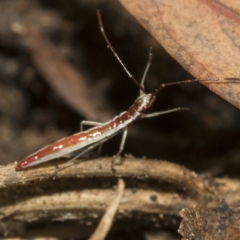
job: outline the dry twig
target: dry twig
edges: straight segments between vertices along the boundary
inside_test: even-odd
[[[93,234],[89,239],[92,240],[101,240],[105,239],[106,236],[109,231],[111,226],[113,222],[113,219],[117,210],[121,199],[123,194],[124,188],[124,181],[121,179],[119,179],[118,182],[116,195],[110,203],[103,216],[97,228]]]
[[[93,214],[99,215],[103,213],[110,197],[114,194],[110,189],[109,178],[124,177],[128,187],[125,191],[124,203],[120,204],[119,209],[121,217],[128,216],[133,211],[138,214],[152,217],[152,214],[161,214],[176,217],[181,209],[197,202],[210,206],[216,206],[219,197],[224,197],[229,204],[236,205],[239,201],[240,182],[236,180],[224,179],[206,179],[201,177],[181,166],[172,163],[147,159],[143,159],[125,158],[123,164],[119,166],[115,166],[115,171],[112,170],[111,165],[112,158],[101,158],[82,162],[59,172],[56,179],[52,179],[56,169],[52,163],[40,165],[38,168],[33,168],[26,171],[15,172],[14,165],[12,164],[0,168],[1,199],[0,210],[2,214],[2,219],[8,218],[21,220],[46,218],[52,219],[67,219],[66,212],[77,218],[81,219],[83,213],[89,217]],[[98,180],[96,182],[93,177]]]

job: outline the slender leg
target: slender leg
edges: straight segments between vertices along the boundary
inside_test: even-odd
[[[56,173],[61,170],[66,168],[74,164],[75,164],[74,161],[75,160],[87,152],[97,147],[102,145],[103,143],[107,141],[111,138],[115,136],[115,135],[107,137],[101,141],[98,142],[90,146],[80,153],[73,158],[69,161],[68,161],[66,166],[59,169],[57,169]],[[122,162],[120,157],[119,157],[124,148],[125,143],[126,141],[127,133],[127,129],[125,129],[123,133],[122,139],[120,145],[119,150],[115,156],[114,155],[114,159],[112,163],[112,168],[114,171],[113,167],[113,163],[114,164],[120,165]]]
[[[189,109],[184,107],[180,107],[178,108],[172,109],[164,111],[158,112],[147,114],[143,114],[142,113],[141,118],[148,118],[155,117],[157,116],[166,114],[178,111],[182,111],[189,110]]]
[[[84,125],[93,126],[97,126],[102,124],[103,123],[93,121],[83,120],[82,122],[81,120],[80,127],[80,131],[82,132],[83,131],[83,127]]]
[[[127,129],[125,129],[123,133],[120,145],[119,150],[115,156],[114,157],[112,164],[119,165],[123,164],[122,163],[122,161],[120,155],[124,148],[125,143],[126,141],[127,133]],[[113,170],[113,165],[112,168]]]
[[[98,142],[90,146],[80,153],[66,163],[64,167],[60,168],[58,168],[54,174],[54,176],[56,176],[58,172],[64,169],[69,167],[70,166],[75,164],[74,160],[75,160],[87,152],[97,147],[105,142],[110,138],[113,136],[106,138],[101,141]]]
[[[126,141],[127,133],[127,129],[125,129],[123,133],[122,138],[120,145],[119,150],[116,155],[116,156],[120,155],[124,148],[124,146]]]
[[[127,129],[125,129],[123,133],[120,145],[119,150],[115,156],[116,156],[116,158],[120,156],[121,152],[123,151],[126,140],[127,134]],[[92,121],[82,121],[80,124],[81,131],[83,131],[83,127],[84,125],[95,126],[97,126],[103,124],[98,122]],[[81,152],[79,156],[78,154],[76,157],[73,158],[75,159],[79,157],[85,153]],[[102,141],[101,144],[99,146],[98,152],[99,154],[102,146]],[[87,151],[88,151],[92,149],[88,149]],[[74,159],[69,160],[71,161]]]
[[[77,155],[69,161],[67,162],[70,163],[72,162],[87,152],[97,147],[107,141],[110,137],[108,137],[104,139],[103,140],[96,143],[92,145],[91,145],[83,151]]]
[[[106,138],[90,146],[74,157],[66,163],[66,166],[57,169],[54,175],[55,176],[57,175],[57,171],[58,172],[74,164],[75,164],[75,160],[87,152],[99,146],[101,147],[103,143],[107,141],[111,138],[115,136],[115,135],[107,137]],[[114,171],[113,166],[113,164],[118,164],[118,165],[122,163],[122,162],[119,156],[120,156],[121,152],[123,151],[126,140],[127,134],[127,129],[125,129],[123,133],[122,139],[120,145],[119,150],[115,156],[114,155],[114,159],[112,163],[112,168]],[[90,122],[91,123],[90,124],[94,124],[96,122]],[[83,124],[84,125],[87,122],[83,123]],[[88,121],[87,125],[88,124],[90,123]],[[82,126],[82,122],[81,125]],[[99,123],[98,125],[100,125]]]

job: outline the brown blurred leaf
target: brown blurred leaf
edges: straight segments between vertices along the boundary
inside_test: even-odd
[[[236,240],[240,239],[240,208],[230,208],[223,199],[221,200],[217,209],[210,209],[205,206],[198,205],[185,209],[181,210],[180,215],[183,219],[178,230],[180,234],[184,237],[183,240],[191,240],[195,239],[204,240],[216,240],[214,239],[222,240],[220,239],[229,240]]]
[[[79,113],[84,115],[90,119],[104,120],[108,119],[111,115],[111,111],[105,107],[105,109],[101,109],[96,99],[91,93],[92,88],[89,86],[87,78],[84,74],[78,71],[65,60],[56,50],[53,45],[52,45],[45,40],[40,31],[36,26],[28,26],[23,36],[25,40],[27,48],[35,65],[44,77],[45,81],[49,83],[55,91],[57,91],[68,104]]]
[[[197,78],[218,77],[240,77],[240,70],[239,66],[240,58],[240,30],[239,26],[240,20],[238,13],[240,10],[240,5],[235,1],[224,2],[216,1],[208,1],[188,0],[184,1],[162,0],[120,0],[127,10],[134,15],[137,19],[155,38],[168,52],[174,58],[188,71]],[[240,109],[240,85],[234,84],[205,84],[213,91]]]

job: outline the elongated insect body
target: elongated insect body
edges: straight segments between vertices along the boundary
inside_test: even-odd
[[[155,117],[164,114],[177,111],[188,110],[187,108],[176,108],[165,111],[148,114],[144,114],[145,111],[150,108],[154,101],[156,96],[162,88],[169,86],[180,84],[202,81],[213,82],[223,82],[227,81],[231,82],[235,82],[240,80],[239,78],[228,78],[220,79],[216,78],[208,79],[197,79],[163,84],[152,93],[147,94],[143,86],[147,72],[150,66],[152,57],[151,49],[150,49],[148,62],[143,75],[141,83],[138,82],[128,70],[123,63],[112,46],[105,33],[99,10],[97,14],[101,32],[108,46],[129,77],[137,86],[140,90],[140,95],[129,109],[108,122],[101,124],[86,131],[77,133],[71,136],[62,139],[43,148],[24,159],[17,164],[16,170],[20,170],[57,158],[77,150],[87,148],[86,150],[83,150],[81,154],[101,144],[117,134],[119,131],[124,131],[122,140],[118,154],[119,155],[123,149],[126,137],[126,128],[134,121],[139,118]]]
[[[43,148],[19,162],[16,167],[16,170],[20,170],[54,159],[63,156],[76,150],[81,149],[88,146],[100,141],[111,136],[115,135],[120,131],[126,128],[130,124],[137,119],[141,117],[142,113],[149,108],[152,104],[155,98],[154,94],[145,94],[139,96],[131,107],[127,111],[122,113],[110,121],[86,131],[77,133],[71,136],[64,138],[49,145]]]

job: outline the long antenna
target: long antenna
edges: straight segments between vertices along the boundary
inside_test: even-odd
[[[152,61],[152,48],[150,48],[149,51],[148,57],[148,61],[145,69],[144,72],[141,82],[141,85],[144,89],[144,82],[146,78],[146,76]],[[147,93],[145,92],[143,92],[140,88],[140,95],[142,95],[143,93]]]
[[[240,78],[236,78],[235,77],[231,78],[203,78],[188,80],[180,81],[169,83],[161,84],[160,87],[155,90],[154,95],[157,95],[159,91],[166,87],[175,85],[186,84],[190,83],[203,81],[203,82],[219,84],[222,83],[237,83],[235,82],[240,81]]]
[[[120,58],[114,49],[109,40],[105,32],[102,21],[100,10],[98,8],[97,12],[97,16],[100,28],[100,30],[107,44],[107,45],[112,52],[115,57],[121,65],[127,74],[130,79],[135,83],[142,92],[146,93],[144,88],[133,76],[128,70],[125,65]]]

